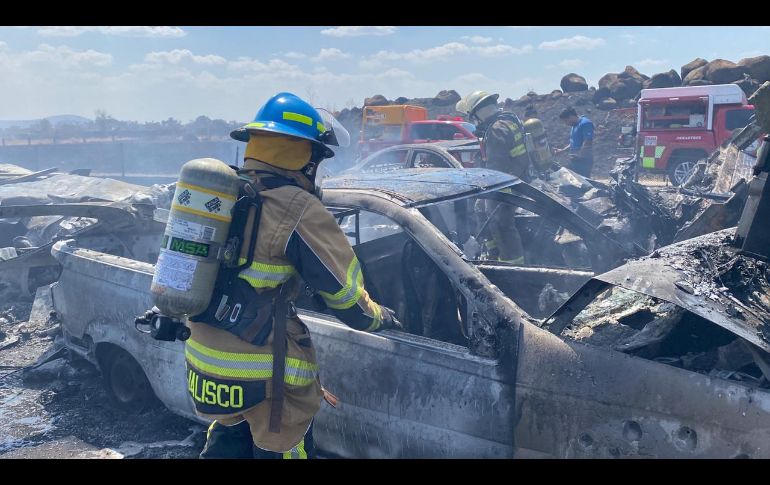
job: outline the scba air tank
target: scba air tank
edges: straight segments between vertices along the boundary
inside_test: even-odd
[[[183,165],[176,187],[151,286],[154,303],[164,315],[177,318],[199,314],[206,309],[212,296],[220,265],[219,256],[227,240],[232,216],[231,211],[238,197],[239,179],[235,171],[222,161],[211,158],[203,158],[189,161]]]

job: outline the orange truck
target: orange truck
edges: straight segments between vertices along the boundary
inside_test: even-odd
[[[477,140],[475,134],[475,126],[459,117],[440,116],[433,120],[428,119],[428,112],[426,108],[420,106],[406,105],[388,105],[384,106],[364,106],[361,135],[359,143],[359,157],[362,158],[374,152],[390,146],[409,143],[424,143],[442,140]]]

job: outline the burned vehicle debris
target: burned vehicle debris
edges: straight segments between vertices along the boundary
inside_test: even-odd
[[[166,186],[143,187],[115,180],[82,175],[57,173],[55,168],[33,172],[11,165],[2,165],[0,170],[12,176],[0,178],[0,301],[12,301],[19,298],[31,300],[37,287],[53,282],[57,279],[61,267],[50,255],[51,246],[58,240],[76,237],[82,246],[129,257],[142,261],[154,262],[157,257],[157,234],[163,230],[163,223],[153,219],[155,209],[168,208],[173,191]]]
[[[767,263],[738,253],[731,245],[735,229],[728,229],[692,239],[660,249],[650,256],[636,260],[595,278],[575,294],[570,301],[548,320],[546,327],[553,332],[574,340],[593,344],[713,376],[734,378],[764,388],[769,387],[766,362],[770,348],[766,323],[770,321],[770,283]]]
[[[323,199],[353,243],[373,297],[392,305],[408,330],[366,334],[341,325],[331,315],[317,311],[310,299],[297,302],[302,320],[308,325],[316,343],[322,381],[341,401],[336,409],[324,405],[315,418],[318,447],[337,457],[620,457],[624,456],[697,457],[766,456],[769,396],[755,386],[757,373],[741,348],[722,335],[711,336],[717,347],[692,349],[706,353],[677,368],[668,361],[656,362],[650,348],[676,333],[663,322],[683,321],[687,311],[660,296],[643,295],[621,309],[623,324],[631,328],[659,322],[640,335],[620,335],[599,341],[554,335],[557,324],[534,319],[524,307],[532,309],[549,296],[517,295],[514,289],[538,277],[547,294],[560,292],[558,284],[568,276],[577,288],[595,272],[538,267],[519,267],[492,261],[473,261],[457,243],[464,228],[447,224],[450,213],[441,206],[487,196],[514,201],[528,218],[538,214],[538,202],[517,191],[517,180],[504,174],[483,170],[420,170],[396,172],[387,176],[330,179],[324,187]],[[182,344],[156,341],[132,328],[134,317],[150,304],[149,286],[153,265],[80,247],[75,240],[57,241],[51,251],[63,268],[59,281],[45,288],[62,320],[67,348],[99,364],[104,372],[112,372],[114,355],[130,356],[160,400],[175,413],[197,420],[183,379],[184,361]],[[550,216],[588,244],[613,244],[569,210],[561,219]],[[596,275],[551,317],[590,308],[586,288],[605,278]],[[704,361],[730,361],[731,366],[715,365],[713,375],[703,375]],[[83,290],[97,297],[85,304],[77,297]],[[127,403],[140,398],[122,389]],[[579,308],[574,305],[582,296],[588,301]],[[390,268],[409,268],[403,274]],[[693,281],[694,289],[705,285]]]

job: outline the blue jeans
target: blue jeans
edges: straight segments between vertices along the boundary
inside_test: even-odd
[[[568,168],[581,175],[585,177],[590,177],[593,164],[593,158],[579,157],[570,158]]]

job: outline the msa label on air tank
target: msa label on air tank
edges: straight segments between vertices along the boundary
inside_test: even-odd
[[[168,222],[167,226],[170,234],[184,239],[207,242],[212,241],[216,234],[216,230],[214,227],[208,226],[194,222],[180,219],[175,217],[171,217]]]
[[[210,246],[206,244],[166,235],[164,235],[162,245],[163,248],[176,252],[192,256],[196,256],[205,258],[209,256]]]
[[[198,263],[195,259],[182,255],[178,255],[165,249],[161,249],[155,268],[153,283],[154,284],[171,288],[181,291],[189,291],[192,286],[193,277]]]
[[[231,221],[231,211],[236,201],[235,197],[228,194],[189,184],[178,182],[175,189],[174,198],[172,201],[172,211],[176,210],[226,222]]]

